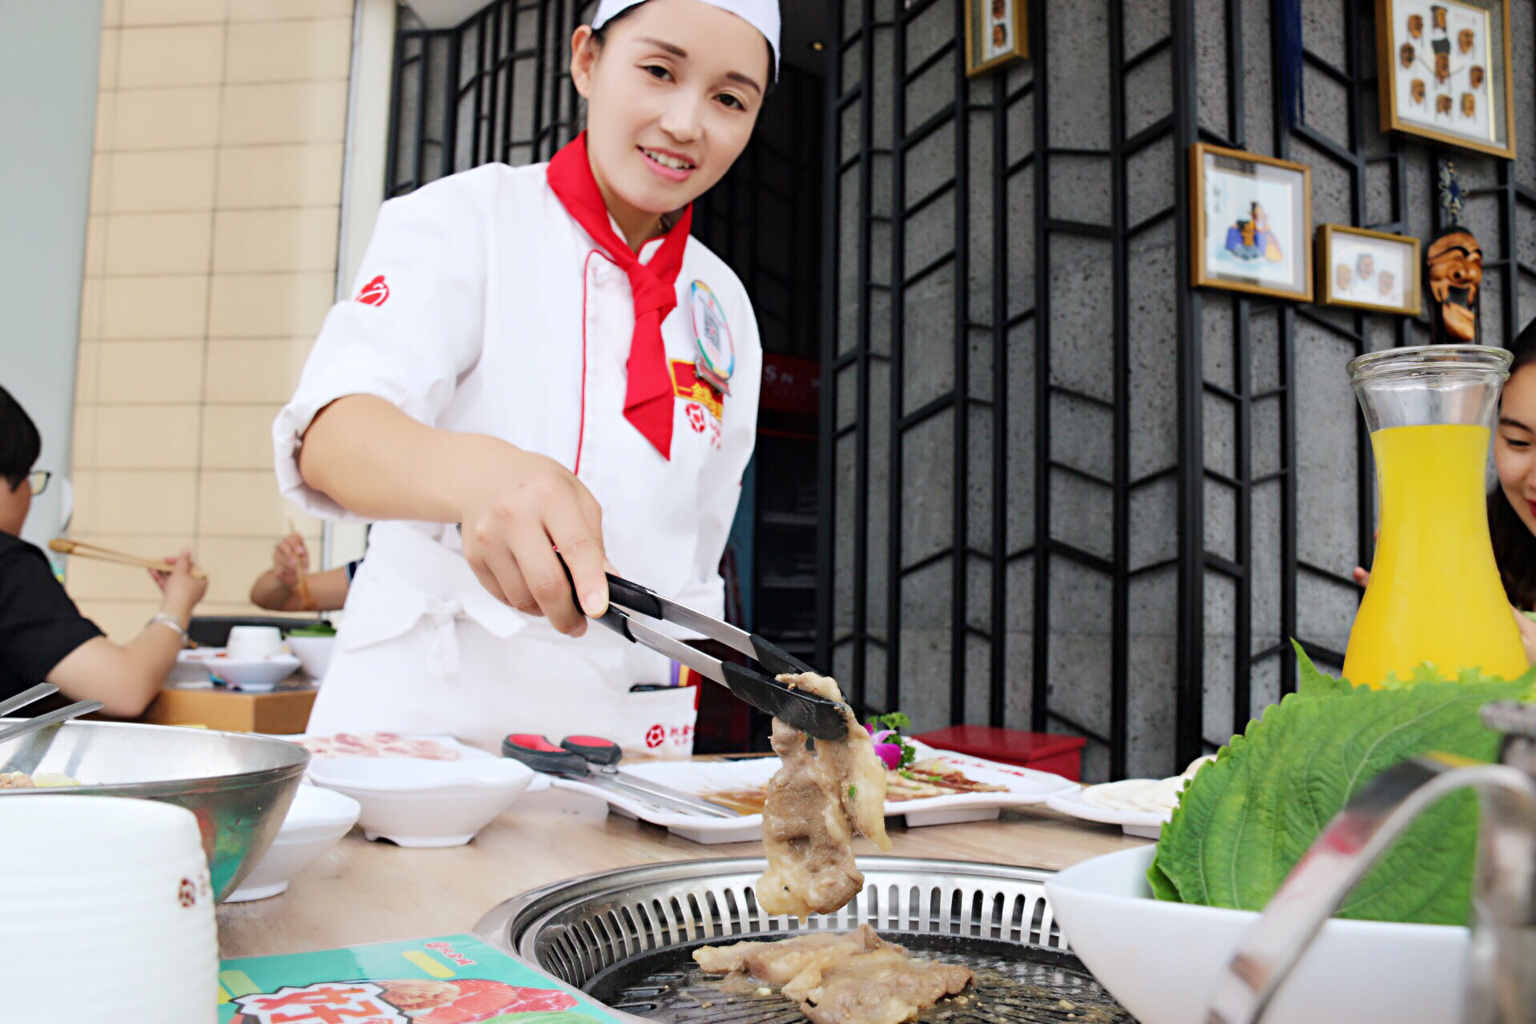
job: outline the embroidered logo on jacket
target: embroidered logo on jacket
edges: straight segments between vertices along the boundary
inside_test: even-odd
[[[710,412],[717,421],[723,419],[723,406],[724,396],[721,391],[699,375],[693,362],[675,359],[670,361],[675,393],[680,398],[698,403]]]
[[[374,306],[381,306],[389,299],[390,291],[383,274],[375,277],[362,288],[356,297],[356,302]]]

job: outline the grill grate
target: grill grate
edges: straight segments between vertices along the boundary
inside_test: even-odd
[[[947,1024],[994,1024],[1024,1021],[1130,1021],[1070,953],[1043,890],[1049,872],[1008,866],[873,856],[857,861],[866,878],[865,889],[837,914],[812,916],[804,925],[792,917],[768,915],[757,906],[753,885],[765,867],[762,859],[707,860],[642,866],[558,883],[500,905],[477,924],[477,933],[617,1008],[656,1020],[729,1024],[797,1024],[805,1018],[783,999],[723,995],[719,983],[694,971],[690,951],[701,944],[792,936],[806,930],[848,931],[865,923],[917,953],[966,964],[978,973],[977,1000],[943,1002],[922,1019]]]

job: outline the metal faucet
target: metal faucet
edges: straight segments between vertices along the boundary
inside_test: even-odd
[[[1289,874],[1260,917],[1242,936],[1213,996],[1207,1024],[1254,1024],[1325,922],[1400,833],[1427,808],[1452,791],[1471,787],[1478,792],[1481,810],[1462,1024],[1536,1024],[1536,704],[1501,702],[1483,708],[1483,723],[1505,734],[1500,764],[1480,764],[1438,754],[1410,760],[1381,773],[1333,819]]]

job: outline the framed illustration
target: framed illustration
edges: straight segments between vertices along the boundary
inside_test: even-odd
[[[1516,157],[1508,0],[1377,0],[1381,130],[1414,134],[1462,148],[1512,159]]]
[[[966,74],[972,76],[991,71],[1015,60],[1027,58],[1027,0],[964,0],[966,7]]]
[[[1318,291],[1321,303],[1408,315],[1418,315],[1421,305],[1419,264],[1420,248],[1418,239],[1340,225],[1324,224],[1317,229],[1318,273]]]
[[[1312,299],[1310,169],[1304,165],[1197,142],[1190,148],[1193,282],[1197,286],[1222,288],[1304,301]]]

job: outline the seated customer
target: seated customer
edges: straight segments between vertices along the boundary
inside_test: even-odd
[[[46,680],[72,700],[101,700],[106,714],[129,719],[142,714],[163,686],[181,648],[194,606],[207,590],[207,580],[193,577],[190,553],[184,550],[163,573],[151,572],[164,595],[160,611],[137,638],[121,646],[109,640],[93,622],[84,618],[55,577],[43,551],[19,538],[33,494],[41,491],[47,477],[31,472],[41,449],[41,438],[32,420],[6,390],[0,387],[0,700]]]
[[[266,570],[251,587],[250,601],[260,607],[276,611],[332,611],[343,607],[360,560],[318,573],[310,574],[308,570],[309,558],[302,536],[293,532],[278,542],[273,551],[273,568]],[[304,572],[304,585],[299,582],[300,572]]]

